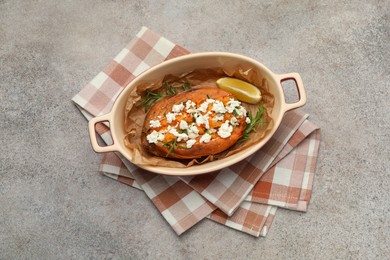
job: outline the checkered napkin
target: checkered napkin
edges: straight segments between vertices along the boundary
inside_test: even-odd
[[[320,139],[319,129],[307,120],[308,115],[296,110],[286,113],[278,130],[267,144],[259,151],[245,160],[216,172],[202,175],[181,177],[158,175],[139,168],[117,153],[105,153],[99,170],[105,175],[130,186],[143,190],[177,234],[181,234],[197,223],[206,218],[254,236],[266,236],[278,207],[301,211],[306,211],[310,198],[316,161]],[[72,99],[87,119],[110,112],[113,103],[123,88],[143,71],[163,61],[189,53],[188,51],[145,27],[143,27],[133,40],[83,89]],[[97,132],[108,145],[112,143],[110,132],[106,125],[99,123],[96,128]]]

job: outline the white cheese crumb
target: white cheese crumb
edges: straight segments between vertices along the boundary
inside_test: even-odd
[[[241,107],[241,102],[237,100],[233,99],[230,99],[227,103],[228,106],[226,108],[229,113],[234,113],[232,112],[236,109],[240,109]]]
[[[196,117],[196,123],[198,126],[202,126],[200,125],[204,124],[206,129],[209,129],[210,128],[208,119],[208,115],[207,114],[205,115],[197,114]]]
[[[206,101],[208,104],[211,104],[215,102],[216,100],[209,98],[207,98]]]
[[[186,105],[185,109],[186,107],[186,112],[190,114],[193,113],[197,112],[196,111],[196,103],[191,100],[189,100],[184,104]]]
[[[232,130],[233,132],[233,128],[230,124],[229,126],[229,122],[227,119],[221,126],[218,131],[217,134],[222,138],[226,138],[230,136],[231,136]]]
[[[241,106],[240,107],[236,109],[237,114],[239,118],[241,118],[245,116],[246,116],[247,112],[245,108]]]
[[[188,127],[187,133],[188,131],[188,136],[190,139],[194,139],[199,136],[199,129],[194,125],[189,126],[191,127]]]
[[[226,103],[231,107],[237,107],[241,105],[241,102],[235,99],[232,99],[232,98]]]
[[[214,121],[223,121],[224,119],[224,115],[222,114],[216,114],[213,118]]]
[[[206,102],[204,102],[199,106],[197,110],[204,113],[206,112],[209,104],[206,100]]]
[[[206,143],[210,142],[211,138],[211,135],[210,135],[206,133],[202,135],[199,141],[201,143]]]
[[[249,124],[251,123],[251,121],[249,117],[246,117],[246,123]]]
[[[186,146],[189,150],[190,147],[191,149],[192,147],[196,142],[196,140],[194,139],[190,139],[192,140],[187,140],[186,142]]]
[[[181,112],[184,108],[184,103],[181,103],[177,105],[173,105],[172,110],[173,112],[177,113]]]
[[[179,125],[180,129],[184,130],[188,128],[188,123],[186,121],[182,120],[180,122],[180,127]]]
[[[238,121],[236,117],[232,117],[230,120],[231,125],[236,126],[240,125],[239,124]]]
[[[222,102],[218,100],[213,103],[212,111],[213,111],[217,113],[221,113],[220,114],[226,113],[227,110],[226,109],[223,103],[224,102]]]
[[[153,128],[157,128],[161,126],[160,121],[158,120],[150,120],[150,127]]]
[[[218,131],[217,130],[213,128],[208,130],[210,133],[214,133]]]
[[[163,131],[159,131],[158,134],[158,138],[157,136],[158,141],[163,141],[165,137],[165,135]]]
[[[179,134],[177,130],[178,129],[172,128],[171,129],[170,128],[168,132],[174,135],[175,136],[177,136]]]
[[[158,142],[158,138],[159,134],[157,131],[153,130],[148,136],[147,134],[147,141],[150,143],[156,143]]]
[[[182,140],[186,141],[187,139],[188,141],[188,135],[184,133],[179,133],[177,137],[177,141],[180,142]]]
[[[169,134],[170,133],[177,137],[177,141],[180,142],[182,140],[188,140],[188,135],[184,133],[179,133],[176,129],[172,128],[174,129],[169,130]]]
[[[186,107],[187,110],[192,108],[196,108],[196,103],[195,103],[191,100],[189,100],[185,103]]]
[[[167,122],[169,124],[171,124],[173,120],[177,119],[176,118],[176,114],[174,113],[169,112],[169,113],[166,114]]]

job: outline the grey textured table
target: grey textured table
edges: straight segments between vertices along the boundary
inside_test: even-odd
[[[350,1],[217,1],[23,1],[1,0],[0,5],[0,181],[0,259],[246,259],[384,259],[390,256],[390,138],[390,2],[385,0]],[[143,24],[194,52],[219,50],[239,53],[255,58],[277,73],[299,72],[303,78],[308,96],[308,103],[303,109],[322,130],[322,140],[311,204],[307,213],[279,210],[267,238],[255,238],[210,221],[204,221],[178,237],[143,193],[100,175],[97,169],[101,156],[93,152],[90,145],[85,120],[69,100],[130,41]]]

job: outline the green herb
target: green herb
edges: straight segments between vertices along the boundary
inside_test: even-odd
[[[173,85],[167,82],[164,82],[164,84],[167,90],[166,93],[157,93],[149,91],[146,91],[146,96],[139,105],[140,106],[144,106],[146,111],[148,111],[153,104],[159,100],[165,97],[177,94],[178,92],[178,90],[172,86]],[[184,91],[185,90],[191,89],[191,85],[188,83],[183,83],[182,87]]]
[[[210,99],[210,97],[207,93],[206,95],[207,99]]]
[[[167,158],[169,155],[177,145],[177,139],[175,139],[170,141],[169,141],[163,144],[163,146],[169,147],[169,149],[166,155]]]
[[[147,91],[146,94],[146,96],[139,105],[140,106],[144,106],[146,110],[146,111],[156,102],[166,96],[167,95],[151,92],[152,91]]]
[[[179,129],[178,133],[183,134],[183,133],[187,134],[187,129]]]
[[[178,93],[177,89],[176,89],[172,86],[173,85],[166,82],[165,83],[167,89],[167,93],[166,96],[174,95]]]
[[[193,88],[192,87],[189,83],[185,82],[187,83],[183,83],[182,87],[183,91],[185,91]]]
[[[242,136],[239,140],[239,141],[243,141],[247,139],[249,136],[250,132],[255,131],[258,124],[262,125],[264,122],[262,118],[265,111],[263,104],[261,104],[258,108],[258,110],[254,118],[252,114],[250,111],[248,116],[250,120],[250,123],[246,125],[246,127]]]

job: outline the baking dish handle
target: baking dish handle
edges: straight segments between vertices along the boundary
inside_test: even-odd
[[[297,73],[290,73],[286,74],[278,75],[280,83],[287,80],[294,80],[295,84],[297,88],[299,100],[297,102],[293,103],[284,103],[284,110],[287,111],[297,108],[302,107],[306,102],[306,93],[303,84],[301,76]]]
[[[97,140],[96,124],[102,122],[109,122],[110,124],[111,114],[107,114],[105,115],[99,116],[91,119],[88,124],[89,132],[90,137],[92,146],[94,151],[100,153],[116,151],[118,151],[118,149],[114,141],[112,145],[104,146],[100,146]]]

